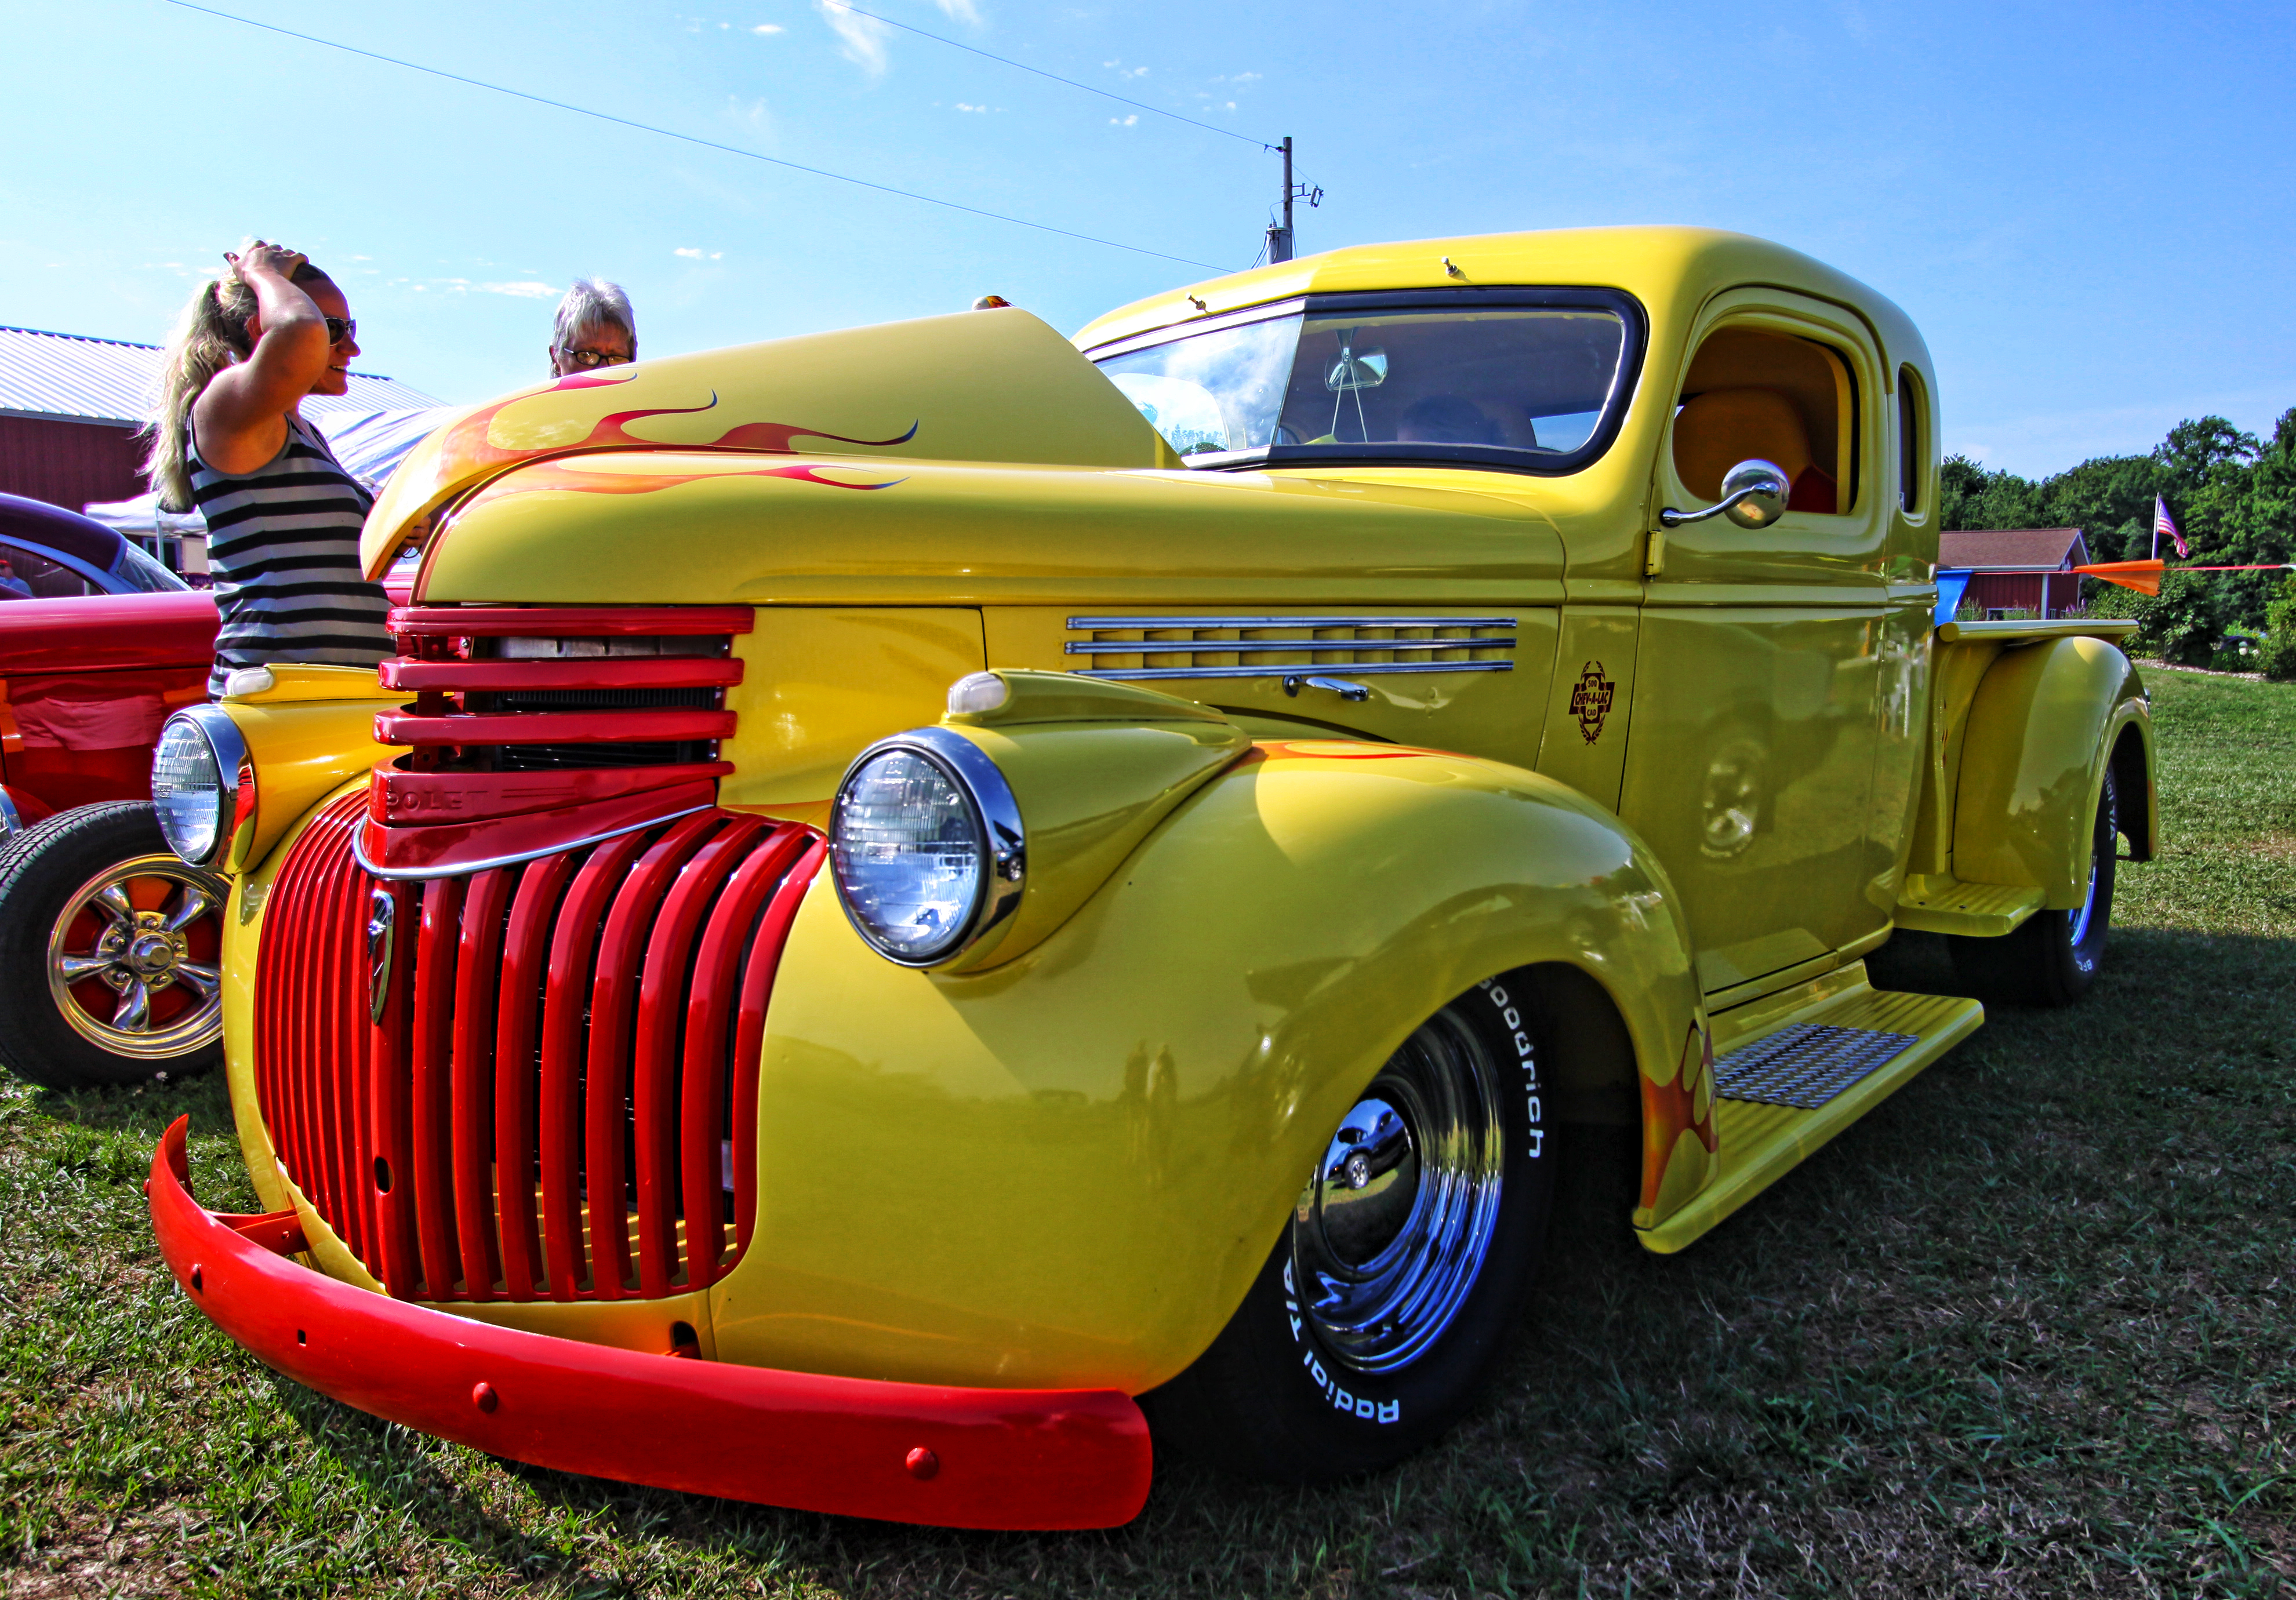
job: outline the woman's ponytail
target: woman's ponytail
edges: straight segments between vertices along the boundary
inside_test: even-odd
[[[258,308],[255,292],[234,274],[204,283],[182,311],[165,350],[161,367],[158,408],[145,432],[150,443],[143,469],[162,510],[182,514],[193,506],[188,462],[190,415],[193,404],[217,372],[253,353],[247,325]],[[297,283],[324,280],[326,275],[306,261],[292,275]]]

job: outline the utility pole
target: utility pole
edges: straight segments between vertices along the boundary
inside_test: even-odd
[[[1303,198],[1311,209],[1320,205],[1321,189],[1295,185],[1292,174],[1293,137],[1286,135],[1279,146],[1273,147],[1281,157],[1283,165],[1283,183],[1280,223],[1271,223],[1267,231],[1267,255],[1270,265],[1293,259],[1293,201]]]
[[[1292,260],[1293,255],[1293,187],[1292,167],[1293,141],[1292,135],[1285,135],[1278,148],[1282,161],[1282,217],[1280,224],[1271,224],[1267,230],[1267,258],[1270,265]]]

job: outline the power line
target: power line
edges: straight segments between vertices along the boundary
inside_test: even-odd
[[[1130,106],[1258,146],[1264,151],[1275,151],[1277,145],[1109,91],[1103,88],[1066,78],[865,10],[844,0],[824,0],[824,4],[1034,75]]]
[[[1216,265],[1091,235],[784,160],[374,52],[181,0],[164,0],[178,7],[430,76],[764,163],[951,209],[1092,243],[1218,272],[1229,270]]]

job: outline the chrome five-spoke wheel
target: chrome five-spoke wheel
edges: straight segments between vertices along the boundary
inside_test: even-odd
[[[29,1081],[60,1089],[135,1082],[160,1073],[180,1077],[209,1069],[219,1060],[222,1027],[220,956],[228,888],[225,879],[187,865],[165,848],[151,803],[121,801],[90,806],[58,814],[27,830],[0,860],[0,1063]]]
[[[47,979],[50,996],[69,1027],[99,1048],[130,1058],[165,1061],[209,1043],[221,1034],[220,981],[214,922],[228,894],[223,881],[166,854],[140,857],[103,868],[78,887],[53,924],[48,943]]]

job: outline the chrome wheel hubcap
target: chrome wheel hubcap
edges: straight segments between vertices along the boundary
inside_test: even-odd
[[[221,1030],[220,973],[213,961],[195,958],[191,932],[219,912],[228,892],[224,882],[165,854],[119,862],[93,877],[70,897],[51,930],[46,972],[51,997],[66,1022],[81,1037],[111,1054],[161,1061],[192,1053],[213,1042]],[[144,884],[143,899],[158,903],[139,906],[132,890]],[[91,920],[97,930],[91,940],[83,931]]]
[[[1292,1252],[1302,1310],[1332,1358],[1356,1371],[1376,1374],[1395,1371],[1423,1355],[1447,1329],[1474,1286],[1490,1248],[1500,1202],[1505,1140],[1497,1071],[1480,1037],[1448,1007],[1408,1038],[1348,1114],[1300,1197],[1292,1230]]]

